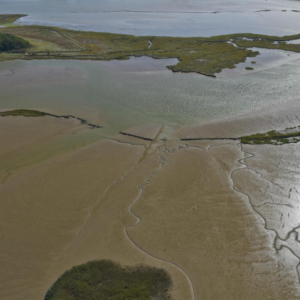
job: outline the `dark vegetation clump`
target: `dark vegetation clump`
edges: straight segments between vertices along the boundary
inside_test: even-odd
[[[165,270],[147,266],[141,265],[134,267],[124,267],[110,260],[101,260],[97,261],[92,261],[85,264],[73,267],[71,270],[65,272],[54,284],[47,293],[44,300],[149,300],[153,299],[162,300],[170,299],[169,289],[172,283],[169,275]]]
[[[241,142],[245,144],[265,144],[280,145],[290,143],[296,143],[300,141],[300,131],[292,132],[293,133],[285,132],[278,132],[274,130],[266,133],[262,133],[254,134],[249,136],[245,136],[241,138]]]
[[[3,52],[15,50],[20,50],[25,49],[30,47],[30,43],[21,38],[10,34],[0,33],[0,52]]]
[[[0,116],[4,116],[2,117],[9,116],[19,116],[32,117],[36,117],[45,116],[46,114],[42,112],[34,110],[22,109],[18,109],[16,110],[1,112],[0,111]]]

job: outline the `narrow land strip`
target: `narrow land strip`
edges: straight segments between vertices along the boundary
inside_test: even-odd
[[[167,67],[174,72],[193,72],[209,76],[214,77],[224,69],[232,69],[238,64],[246,61],[247,58],[259,56],[259,52],[251,50],[251,48],[262,48],[266,49],[292,51],[300,53],[300,44],[293,44],[289,42],[300,39],[300,34],[288,36],[271,36],[245,33],[208,37],[199,37],[187,38],[175,37],[137,36],[96,32],[75,31],[61,28],[45,26],[7,26],[0,29],[0,33],[7,34],[23,39],[31,45],[25,49],[11,49],[9,52],[0,52],[0,61],[16,59],[73,59],[96,60],[129,59],[132,55],[133,57],[148,56],[156,59],[169,58],[176,58],[180,61],[175,65]]]

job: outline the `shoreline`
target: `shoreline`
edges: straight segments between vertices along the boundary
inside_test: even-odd
[[[0,53],[0,61],[19,59],[27,60],[38,59],[65,59],[88,60],[126,60],[131,56],[135,57],[146,56],[156,59],[171,58],[177,58],[178,64],[166,67],[173,72],[190,73],[196,73],[213,78],[224,69],[234,69],[237,64],[246,62],[246,58],[254,58],[259,55],[259,51],[253,51],[251,48],[290,51],[300,54],[300,45],[288,42],[300,39],[300,33],[287,36],[276,36],[246,33],[239,33],[206,37],[193,37],[189,38],[183,37],[153,36],[137,36],[104,32],[98,32],[78,31],[49,26],[26,25],[24,26],[2,27],[0,33],[4,33],[19,37],[30,43],[31,47],[23,50],[4,52]],[[148,46],[151,41],[151,47]],[[251,68],[255,68],[253,64]]]

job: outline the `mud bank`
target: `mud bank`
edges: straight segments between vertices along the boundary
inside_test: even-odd
[[[171,275],[174,285],[171,291],[173,299],[296,299],[299,292],[298,266],[300,257],[297,238],[299,227],[296,216],[299,210],[297,181],[300,171],[297,161],[298,144],[280,146],[268,145],[241,145],[239,140],[226,140],[225,133],[232,137],[249,133],[260,128],[265,130],[275,124],[287,127],[296,122],[296,103],[254,113],[243,119],[239,117],[219,123],[192,127],[190,135],[200,137],[204,129],[211,128],[206,134],[218,133],[220,140],[179,140],[178,136],[184,139],[183,132],[187,132],[187,127],[182,128],[175,134],[160,125],[146,125],[125,130],[126,135],[119,134],[67,154],[53,157],[10,176],[0,187],[1,208],[0,217],[0,237],[3,242],[0,247],[0,255],[4,271],[0,275],[2,299],[42,299],[55,280],[69,268],[96,259],[112,259],[124,265],[135,265],[141,263],[166,269]],[[10,130],[10,135],[3,135],[1,140],[10,145],[8,151],[14,151],[19,132]],[[47,116],[42,118],[22,118],[28,123],[27,134],[37,129],[35,122],[53,119]],[[17,128],[17,118],[9,117],[0,119],[9,128]],[[61,123],[82,125],[78,119],[58,119]],[[274,109],[281,114],[273,114]]]

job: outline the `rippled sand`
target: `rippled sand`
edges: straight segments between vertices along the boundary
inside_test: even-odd
[[[42,299],[50,285],[67,269],[93,259],[110,258],[128,266],[142,263],[165,268],[170,272],[174,282],[172,293],[173,299],[250,299],[297,299],[299,292],[299,280],[297,270],[300,255],[298,237],[299,190],[297,183],[299,177],[298,144],[291,144],[283,146],[242,146],[238,140],[203,140],[183,141],[178,138],[192,138],[236,137],[245,134],[298,124],[296,101],[232,119],[199,126],[183,127],[176,133],[158,125],[150,125],[126,130],[126,135],[117,135],[65,155],[55,156],[45,161],[31,165],[10,176],[0,187],[1,208],[0,213],[0,258],[2,262],[0,276],[1,299]],[[38,144],[42,138],[49,139],[52,133],[58,135],[79,125],[74,121],[46,118],[0,118],[6,133],[2,133],[1,140],[6,146],[1,159],[8,153],[25,146]],[[27,125],[17,130],[23,120]]]

